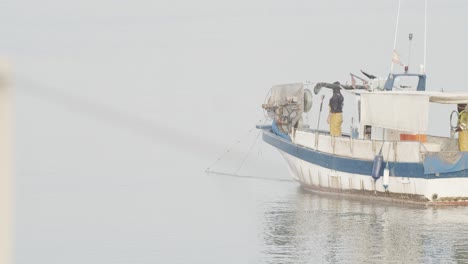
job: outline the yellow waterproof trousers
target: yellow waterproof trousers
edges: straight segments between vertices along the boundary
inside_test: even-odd
[[[341,126],[343,122],[343,118],[342,113],[331,113],[330,122],[330,134],[333,136],[341,136]],[[468,140],[467,141],[468,143]]]
[[[458,143],[459,141],[459,147],[460,151],[468,151],[468,131],[460,131],[459,134]]]

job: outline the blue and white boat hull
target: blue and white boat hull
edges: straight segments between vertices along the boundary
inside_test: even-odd
[[[432,204],[468,204],[468,176],[465,176],[466,171],[456,171],[449,173],[428,173],[424,166],[423,157],[411,156],[411,149],[416,147],[419,154],[419,143],[415,142],[414,146],[407,144],[393,145],[393,150],[390,144],[374,142],[367,140],[353,142],[352,138],[334,138],[327,135],[320,135],[320,140],[314,140],[317,134],[310,132],[298,132],[292,142],[276,135],[269,130],[263,129],[263,140],[278,149],[285,159],[292,177],[306,189],[383,198],[394,199],[403,201]],[[382,176],[376,180],[371,176],[373,163],[372,157],[379,149],[383,149],[384,159],[388,164],[390,171],[390,176],[388,180],[388,189],[384,188]],[[398,147],[402,149],[400,154]],[[307,142],[310,146],[305,146]]]

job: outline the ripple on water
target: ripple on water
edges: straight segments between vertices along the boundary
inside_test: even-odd
[[[261,258],[263,263],[468,263],[468,245],[466,241],[468,237],[468,208],[463,207],[447,208],[428,208],[374,201],[360,200],[351,200],[344,198],[325,195],[308,193],[294,188],[292,191],[277,198],[264,201],[261,212],[259,216],[261,221],[259,233],[261,246]]]

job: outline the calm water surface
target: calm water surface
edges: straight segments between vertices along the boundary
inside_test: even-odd
[[[410,207],[364,201],[355,201],[306,193],[298,189],[288,188],[284,195],[264,202],[261,219],[263,227],[260,231],[261,254],[260,262],[277,263],[446,263],[463,263],[468,262],[468,244],[466,240],[468,230],[465,224],[468,221],[465,208],[455,208],[443,209]]]

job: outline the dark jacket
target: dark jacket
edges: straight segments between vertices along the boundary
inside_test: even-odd
[[[334,93],[329,102],[330,110],[331,113],[342,113],[344,99],[341,93]]]

